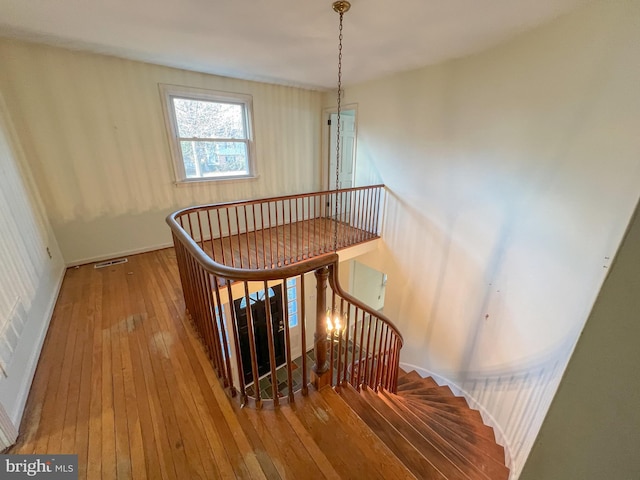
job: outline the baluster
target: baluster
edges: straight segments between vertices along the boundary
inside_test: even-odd
[[[300,303],[301,311],[298,317],[300,323],[301,335],[302,359],[302,394],[306,396],[308,393],[307,363],[306,329],[306,302],[305,287],[304,274],[301,274],[299,278],[300,292],[300,297],[301,301]]]
[[[259,256],[258,231],[257,224],[257,219],[258,217],[256,213],[256,208],[257,204],[253,202],[252,207],[253,229],[253,235],[255,254],[255,264],[257,269],[260,269]]]
[[[219,323],[219,331],[221,335],[223,350],[223,355],[226,367],[226,378],[225,387],[230,385],[230,392],[233,397],[237,393],[233,382],[230,359],[230,353],[228,341],[226,323],[225,323],[223,306],[220,297],[219,278],[214,276],[214,287],[215,297],[217,304],[217,316]],[[233,306],[229,307],[233,309]]]
[[[374,230],[373,230],[376,235],[379,235],[380,233],[378,230],[379,227],[380,211],[382,200],[383,191],[381,187],[376,188],[376,203],[375,210],[376,212],[374,224]]]
[[[368,385],[369,380],[368,376],[369,370],[369,365],[371,353],[370,346],[371,335],[372,325],[371,327],[372,322],[372,318],[371,313],[367,315],[368,320],[367,337],[366,352],[365,359],[364,382]]]
[[[205,286],[207,294],[207,310],[209,313],[208,323],[210,330],[211,344],[214,348],[214,358],[218,377],[224,377],[224,366],[221,354],[220,337],[217,328],[215,302],[211,285],[211,274],[207,272],[204,272],[205,276]]]
[[[240,397],[242,406],[247,405],[247,397],[244,379],[244,374],[242,358],[239,342],[239,334],[237,320],[237,316],[236,316],[231,288],[231,282],[229,279],[225,279],[225,283],[228,295],[228,302],[231,319],[232,328],[234,345],[238,376]]]
[[[381,328],[379,355],[378,367],[376,373],[375,383],[377,388],[381,385],[382,381],[382,374],[384,366],[386,362],[386,350],[385,348],[389,329],[387,324],[383,324]]]
[[[247,206],[246,203],[243,207],[244,216],[245,224],[244,232],[246,241],[247,255],[248,268],[251,269],[251,249],[249,241],[249,234],[250,232],[247,211]],[[240,236],[240,227],[238,227],[239,231]]]
[[[362,310],[361,330],[360,335],[360,340],[358,360],[358,374],[357,379],[358,383],[357,387],[358,389],[362,381],[362,374],[361,376],[362,370],[363,352],[364,338],[364,334],[365,312]]]
[[[347,381],[347,376],[349,361],[349,333],[351,314],[351,304],[346,301],[346,306],[347,306],[346,310],[345,335],[345,342],[344,340],[345,348],[345,354],[343,370],[342,379],[343,383]]]
[[[362,189],[358,191],[359,213],[359,241],[362,241],[366,239],[366,195],[367,189]]]
[[[214,244],[214,237],[213,228],[211,222],[210,209],[206,210],[207,221],[209,232],[209,236],[211,251],[211,257],[215,262],[216,260]]]
[[[370,367],[367,372],[368,376],[368,383],[370,387],[376,389],[374,372],[376,371],[377,365],[379,361],[379,352],[377,347],[378,337],[379,319],[372,317],[369,318],[375,323],[375,327],[372,346],[371,363]]]
[[[286,366],[287,368],[288,394],[289,403],[294,403],[294,397],[292,371],[291,345],[289,324],[288,303],[288,291],[286,282],[286,278],[282,282],[283,296],[282,300],[283,304],[284,319],[285,337]]]
[[[271,267],[272,269],[275,265],[273,258],[273,236],[272,232],[271,209],[271,202],[267,202],[268,224],[269,222],[269,245],[270,261]]]
[[[251,305],[251,301],[248,286],[248,282],[244,280],[244,286],[246,306],[247,327],[248,331],[250,355],[251,361],[251,368],[253,380],[253,384],[254,396],[257,408],[261,408],[262,406],[259,378],[257,357],[255,340],[253,320]],[[239,374],[244,376],[244,370]],[[237,355],[241,355],[239,351]]]
[[[341,327],[338,330],[338,353],[337,357],[336,378],[336,385],[341,385],[341,379],[342,355],[342,342],[343,336]],[[342,323],[343,319],[344,299],[341,298],[340,302],[340,306],[339,317]],[[346,328],[346,325],[343,327]],[[335,297],[335,291],[334,294]]]
[[[234,206],[235,216],[236,237],[238,246],[238,252],[239,258],[240,268],[243,268],[243,255],[241,241],[241,233],[239,215],[238,210],[240,206]]]
[[[263,263],[262,268],[266,269],[268,264],[267,263],[266,254],[267,248],[266,250],[265,227],[264,203],[260,203],[260,208],[259,206],[260,213],[261,229],[262,243]],[[268,207],[268,202],[267,205]]]
[[[228,232],[227,232],[229,243],[229,254],[231,257],[231,262],[233,267],[235,267],[235,257],[232,240],[232,233],[231,220],[229,211],[229,207],[225,207],[225,213],[227,221]]]
[[[221,219],[220,216],[220,209],[216,207],[216,212],[219,234],[219,239],[222,257],[222,263],[226,265],[226,259],[224,243],[224,236]]]
[[[269,292],[268,282],[264,280],[265,304],[265,309],[267,325],[267,333],[271,375],[272,395],[274,406],[279,406],[279,397],[276,360],[275,355],[275,348],[273,332],[273,322]]]
[[[335,328],[331,328],[329,332],[330,337],[329,340],[330,355],[329,370],[329,378],[332,386],[334,385],[333,381],[334,367],[335,360],[334,353]],[[335,315],[336,309],[336,294],[334,290],[332,293],[332,298],[330,318],[332,318]],[[335,325],[332,326],[335,327]]]

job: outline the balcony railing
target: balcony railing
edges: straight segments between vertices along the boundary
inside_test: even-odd
[[[244,405],[251,397],[258,406],[267,398],[278,404],[283,396],[292,402],[298,389],[305,395],[310,381],[318,388],[326,384],[335,385],[346,381],[358,387],[363,383],[372,388],[383,387],[395,392],[402,336],[388,319],[344,291],[338,281],[338,250],[378,238],[384,186],[365,187],[194,207],[179,211],[166,218],[172,231],[186,308],[220,379],[233,395],[239,393]],[[327,330],[326,310],[339,314],[342,320],[341,329]],[[307,303],[313,279],[309,272],[315,272],[315,305],[310,309]],[[299,351],[299,358],[293,358],[293,351]],[[294,292],[298,301],[289,299]]]

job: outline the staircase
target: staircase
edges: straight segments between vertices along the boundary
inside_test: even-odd
[[[478,411],[470,409],[464,398],[454,396],[448,386],[438,386],[432,378],[422,378],[416,371],[408,373],[400,372],[398,380],[398,393],[394,394],[382,389],[377,392],[365,387],[358,391],[349,384],[345,383],[335,389],[344,400],[412,473],[417,478],[440,480],[507,480],[510,472],[505,465],[504,449],[495,442],[493,429],[485,425]]]

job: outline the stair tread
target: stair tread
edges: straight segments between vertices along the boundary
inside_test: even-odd
[[[404,391],[416,389],[432,389],[435,391],[439,391],[443,393],[449,393],[453,394],[448,386],[443,386],[437,385],[434,381],[428,382],[427,379],[420,379],[406,382],[398,385],[398,391]]]
[[[292,409],[313,439],[320,447],[333,467],[347,478],[373,478],[382,480],[388,478],[396,478],[411,479],[415,478],[384,444],[378,442],[376,437],[358,417],[347,409],[341,409],[334,406],[331,394],[338,400],[342,401],[330,387],[328,392],[320,391],[321,395],[313,395],[297,397]]]
[[[421,398],[415,398],[404,396],[400,397],[409,402],[419,402],[421,405],[435,409],[441,412],[447,413],[465,418],[474,421],[484,424],[482,418],[478,410],[472,409],[467,406],[454,405],[449,403],[439,402]]]
[[[419,381],[424,382],[425,386],[439,387],[439,385],[430,377],[421,377],[418,373],[414,370],[403,376],[399,376],[398,381],[398,385],[404,384],[406,383]]]
[[[408,399],[423,399],[431,402],[442,403],[446,403],[451,405],[469,408],[467,401],[463,397],[451,396],[445,396],[433,394],[416,393],[412,391],[410,392],[399,392],[398,395]]]
[[[350,408],[354,410],[370,428],[418,478],[425,478],[443,480],[455,479],[466,480],[466,478],[454,465],[435,450],[429,458],[419,452],[413,444],[398,432],[388,420],[378,412],[363,398],[361,394],[350,385],[346,384],[338,387],[338,391]]]
[[[417,448],[429,458],[432,448],[436,448],[439,454],[445,456],[449,462],[453,463],[465,476],[471,479],[486,480],[494,480],[504,475],[505,465],[500,465],[475,446],[470,446],[456,442],[452,443],[445,439],[432,429],[422,422],[412,421],[412,417],[394,409],[378,394],[370,390],[363,390],[361,393],[369,403]]]
[[[429,429],[459,451],[466,457],[480,467],[482,471],[489,474],[489,478],[508,477],[508,470],[504,464],[504,448],[494,441],[472,433],[468,434],[460,429],[454,430],[432,420],[419,417],[411,408],[401,402],[394,401],[397,396],[387,391],[383,390],[377,393],[381,400],[386,402],[389,407],[395,410],[417,429]]]
[[[403,402],[407,405],[416,409],[416,415],[423,417],[432,419],[453,429],[464,429],[469,431],[476,435],[481,435],[491,440],[495,441],[495,437],[493,429],[477,421],[471,421],[460,416],[439,410],[430,406],[425,405],[420,402],[414,402],[403,397],[398,397],[397,400]]]

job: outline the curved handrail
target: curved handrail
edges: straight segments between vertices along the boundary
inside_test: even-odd
[[[349,381],[356,386],[363,382],[376,389],[379,384],[394,392],[397,382],[399,351],[403,344],[403,337],[391,320],[344,291],[337,276],[339,257],[333,250],[334,245],[324,245],[307,251],[283,264],[270,253],[260,267],[257,252],[259,231],[264,243],[267,229],[271,246],[271,230],[276,229],[276,243],[285,241],[286,229],[291,233],[293,222],[312,222],[315,234],[315,221],[328,223],[336,236],[340,233],[343,246],[377,238],[378,218],[383,185],[347,189],[189,207],[170,214],[166,219],[173,236],[187,310],[203,340],[216,369],[224,384],[235,391],[229,345],[240,351],[237,315],[233,308],[229,308],[232,338],[228,341],[222,304],[233,304],[240,289],[227,288],[228,302],[219,287],[231,287],[232,282],[244,282],[244,295],[249,306],[249,282],[263,282],[265,291],[269,282],[280,281],[284,291],[284,304],[286,309],[286,282],[298,276],[304,284],[304,274],[326,268],[330,271],[329,284],[334,293],[349,310],[355,309],[350,342],[346,332],[345,347],[352,353],[338,352],[336,356],[338,373],[334,379],[332,363],[331,382]],[[250,310],[247,306],[253,385],[257,385],[256,347]],[[225,261],[225,248],[232,259],[236,245],[240,250],[240,267],[215,261],[215,242]],[[291,388],[290,344],[288,314],[284,311],[286,336],[288,381]],[[269,352],[271,359],[273,384],[276,384],[273,338],[269,332]],[[242,254],[255,256],[254,268],[242,266]],[[247,402],[247,389],[240,373],[238,380],[243,403]],[[337,218],[330,216],[331,205],[339,202],[343,208]],[[306,355],[302,355],[303,369],[303,393],[306,392]],[[236,355],[237,372],[246,372],[240,355]],[[302,326],[302,351],[306,353],[304,320]],[[278,405],[278,386],[273,386],[273,402]],[[257,404],[261,402],[259,390],[253,393]],[[251,251],[249,235],[253,235],[255,249]],[[217,213],[217,222],[211,222],[211,211]],[[324,241],[336,239],[322,232]],[[334,346],[331,342],[331,363],[334,362]],[[212,256],[205,251],[204,245],[210,245]],[[267,313],[270,333],[272,327],[270,313]],[[289,387],[289,400],[293,402],[293,390]],[[318,320],[325,312],[316,312]],[[220,210],[227,224],[221,221]],[[303,319],[305,306],[302,298]],[[355,338],[357,331],[361,339]],[[351,361],[351,369],[346,368]]]

